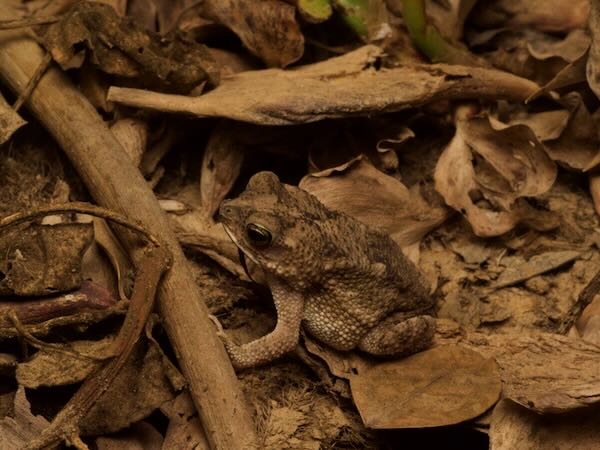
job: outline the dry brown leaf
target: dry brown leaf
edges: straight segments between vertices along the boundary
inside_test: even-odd
[[[180,34],[168,39],[152,33],[140,31],[130,20],[118,17],[113,8],[99,2],[78,2],[57,23],[50,25],[44,37],[44,44],[56,62],[64,69],[80,67],[86,55],[86,50],[90,52],[91,61],[107,73],[136,78],[136,82],[162,90],[183,93],[187,93],[194,87],[207,80],[214,85],[218,84],[219,72],[214,61],[204,46],[195,42],[186,40]]]
[[[479,416],[492,406],[498,399],[502,389],[498,368],[493,360],[481,357],[478,353],[456,345],[448,345],[434,348],[400,360],[377,364],[364,372],[350,379],[353,398],[364,422],[367,427],[379,429],[429,427],[456,424]]]
[[[588,51],[574,61],[570,63],[562,69],[550,80],[543,86],[529,97],[526,101],[526,103],[530,102],[539,97],[548,94],[552,91],[557,90],[561,90],[581,83],[586,82],[586,67],[588,59]]]
[[[27,123],[6,101],[0,92],[0,145],[8,141],[15,131]]]
[[[581,252],[575,251],[558,251],[554,252],[548,252],[533,256],[528,261],[522,260],[522,263],[512,262],[491,285],[492,289],[497,289],[519,283],[533,277],[558,268],[573,261],[581,256]]]
[[[200,179],[200,187],[202,211],[209,217],[213,217],[222,201],[229,192],[238,177],[245,155],[244,147],[236,138],[235,128],[231,129],[234,125],[228,121],[221,121],[211,133],[203,155]]]
[[[540,142],[543,142],[559,138],[566,127],[569,121],[571,115],[569,111],[565,109],[561,109],[532,113],[522,110],[511,113],[507,119],[500,119],[498,114],[490,114],[489,118],[490,124],[495,130],[503,130],[515,125],[524,125],[530,128]]]
[[[587,408],[569,415],[548,415],[542,416],[526,409],[508,400],[503,400],[497,404],[492,414],[489,433],[490,437],[490,448],[494,450],[590,450],[596,448],[600,439],[600,429],[598,425],[598,413],[597,408]]]
[[[473,333],[460,343],[488,357],[495,359],[500,368],[503,384],[503,397],[508,398],[538,413],[561,413],[600,402],[600,348],[582,340],[554,334],[544,333],[493,335],[485,335],[478,333]]]
[[[479,2],[471,15],[473,22],[483,28],[490,28],[502,26],[511,27],[533,27],[539,30],[551,32],[564,32],[576,28],[584,28],[588,18],[589,5],[587,0],[531,0],[527,1],[517,0],[496,0]]]
[[[535,34],[527,43],[528,50],[533,57],[539,60],[543,60],[555,57],[559,57],[569,63],[573,62],[585,54],[589,47],[591,42],[590,37],[586,31],[582,29],[575,29],[566,35],[564,39],[559,38],[546,34]]]
[[[0,282],[0,293],[4,295],[32,296],[49,294],[66,291],[79,287],[82,281],[81,272],[81,262],[84,253],[93,240],[93,226],[89,223],[58,223],[54,225],[41,225],[35,224],[15,230],[5,231],[0,238],[0,253],[4,256],[0,264],[0,270],[4,276]]]
[[[0,448],[5,449],[15,449],[24,447],[30,440],[37,437],[50,423],[40,415],[33,415],[30,410],[30,405],[26,397],[24,387],[19,387],[15,399],[14,417],[6,417],[0,420]]]
[[[578,93],[573,92],[565,96],[560,100],[569,110],[569,117],[567,125],[559,138],[544,143],[550,157],[562,165],[572,170],[583,171],[589,170],[600,162],[600,141],[598,131],[598,118],[591,115]]]
[[[43,348],[27,361],[17,365],[16,377],[19,384],[27,388],[35,389],[42,386],[61,386],[81,382],[93,371],[102,365],[104,359],[114,356],[111,352],[111,346],[114,341],[114,336],[108,336],[98,341],[72,341],[65,348],[65,352],[58,351],[54,348]]]
[[[494,130],[486,118],[458,118],[456,122],[456,134],[439,158],[434,175],[437,190],[444,198],[447,204],[461,212],[471,224],[476,235],[484,237],[503,234],[530,215],[521,197],[532,197],[546,192],[553,184],[557,174],[557,168],[547,155],[543,146],[528,127],[521,125],[512,126],[503,130]]]
[[[246,47],[254,54],[260,58],[270,67],[284,67],[298,60],[304,52],[304,38],[296,21],[294,6],[275,0],[262,0],[258,2],[250,0],[205,0],[199,4],[198,8],[202,16],[224,25],[236,33]]]
[[[423,236],[446,220],[450,212],[442,206],[428,204],[416,189],[409,189],[396,179],[378,170],[365,158],[361,156],[341,166],[305,176],[298,186],[314,195],[327,207],[354,217],[364,223],[381,229],[392,237],[402,248],[421,240]]]
[[[131,106],[174,112],[193,114],[201,117],[214,116],[267,125],[287,125],[311,122],[328,118],[336,118],[360,115],[380,114],[419,106],[440,100],[472,98],[506,98],[521,102],[540,87],[536,83],[498,70],[444,64],[407,66],[390,69],[378,69],[373,65],[383,52],[379,47],[366,46],[339,57],[287,71],[276,69],[242,72],[227,79],[217,88],[199,97],[193,98],[155,93],[134,89],[111,87],[108,94],[109,100]]]
[[[163,356],[157,346],[151,342],[141,339],[136,346],[122,369],[108,391],[101,396],[80,423],[80,428],[83,434],[100,434],[118,431],[146,417],[164,402],[174,398],[174,389],[169,380],[164,367]]]

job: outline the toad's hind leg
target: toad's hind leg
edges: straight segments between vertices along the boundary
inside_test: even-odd
[[[421,351],[430,346],[432,342],[435,329],[435,321],[432,316],[422,315],[407,318],[406,314],[401,313],[397,313],[382,321],[374,328],[369,331],[362,339],[359,344],[358,348],[373,355],[382,356],[394,356],[407,355]]]

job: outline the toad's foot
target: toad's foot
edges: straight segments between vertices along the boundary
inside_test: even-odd
[[[398,313],[387,318],[370,331],[363,338],[359,344],[360,349],[371,354],[379,356],[396,356],[412,354],[423,350],[431,345],[435,331],[435,321],[433,317],[425,315],[421,315],[408,318],[402,313]]]

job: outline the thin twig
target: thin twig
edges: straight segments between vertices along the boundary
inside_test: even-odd
[[[38,67],[35,73],[29,81],[25,89],[19,96],[13,105],[14,112],[17,112],[23,104],[24,102],[28,100],[31,94],[48,68],[52,60],[51,53],[47,51],[42,62]]]
[[[59,21],[61,18],[61,16],[48,16],[46,17],[33,17],[22,19],[0,21],[0,30],[5,30],[21,28],[54,23]]]

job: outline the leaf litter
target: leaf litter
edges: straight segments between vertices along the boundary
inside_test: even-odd
[[[265,334],[275,323],[258,268],[244,266],[215,216],[222,199],[238,194],[253,173],[268,169],[316,196],[324,204],[387,232],[424,271],[437,301],[438,330],[433,348],[407,358],[385,361],[334,351],[306,337],[294,357],[238,374],[254,414],[261,445],[266,448],[384,448],[391,436],[381,430],[466,425],[481,431],[482,414],[489,419],[489,448],[584,448],[598,437],[593,424],[600,395],[598,366],[600,241],[600,137],[598,133],[598,2],[555,0],[546,3],[503,0],[495,2],[361,1],[282,2],[159,1],[139,0],[106,4],[64,1],[59,3],[25,2],[34,15],[62,15],[53,23],[36,28],[41,43],[95,105],[164,205],[198,283],[208,289],[207,303],[227,329],[244,342]],[[57,225],[33,223],[15,235],[2,234],[2,292],[0,334],[12,359],[3,366],[16,387],[16,416],[0,421],[0,438],[22,447],[51,423],[43,420],[37,434],[15,437],[15,425],[35,420],[24,403],[24,391],[77,385],[89,389],[115,345],[111,343],[131,297],[135,268],[113,234],[66,214]],[[102,447],[105,433],[122,430],[124,440],[151,434],[156,442],[208,444],[177,371],[148,331],[135,347],[128,343],[129,360],[120,362],[119,374],[91,409],[81,409],[64,395],[55,410],[67,405],[50,430],[76,405],[78,429],[85,441]],[[65,163],[55,145],[27,114],[28,125],[9,107],[13,94],[0,83],[5,102],[0,103],[0,195],[3,215],[72,199],[90,200],[74,168]],[[170,425],[163,433],[155,416],[160,408]],[[145,322],[141,315],[134,327],[139,336]],[[28,353],[16,344],[15,336],[25,340]],[[169,343],[158,339],[169,354]]]

